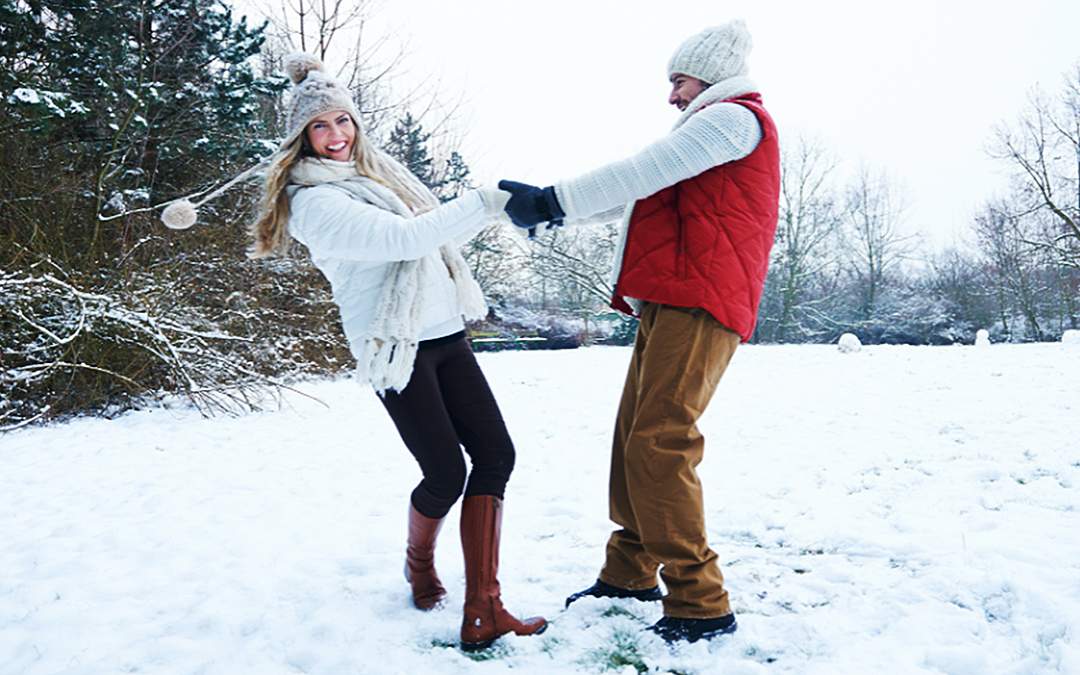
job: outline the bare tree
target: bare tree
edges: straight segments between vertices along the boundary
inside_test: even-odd
[[[513,235],[508,232],[506,224],[496,223],[483,229],[462,247],[462,253],[485,296],[489,298],[499,299],[514,293],[514,280],[518,278],[524,263],[524,257],[510,240]]]
[[[956,332],[972,339],[976,330],[993,325],[997,312],[996,294],[986,281],[985,264],[979,252],[953,247],[928,256],[927,269],[923,278],[927,295],[941,299],[956,309],[956,323],[952,327]]]
[[[1011,339],[1022,337],[1012,324],[1012,315],[1019,314],[1027,325],[1028,335],[1037,340],[1043,338],[1038,300],[1045,291],[1039,283],[1038,251],[1027,244],[1032,236],[1030,219],[1010,214],[1005,203],[988,203],[975,220],[975,231],[979,247],[985,259],[985,271],[989,287],[993,290],[1003,331]]]
[[[606,305],[612,297],[613,289],[610,281],[614,253],[619,234],[617,222],[602,225],[574,226],[556,230],[544,236],[531,252],[531,270],[540,278],[541,304],[546,306],[551,299],[564,307],[582,308]]]
[[[362,25],[371,5],[371,0],[280,0],[276,3],[267,1],[263,10],[273,23],[289,48],[315,54],[324,62],[333,40],[340,32]]]
[[[776,324],[771,338],[785,343],[799,328],[797,317],[801,305],[817,302],[808,293],[815,276],[837,262],[827,245],[833,241],[841,222],[835,191],[830,183],[838,162],[818,141],[799,139],[792,149],[784,151],[781,160],[782,170],[779,220],[768,281],[776,286],[775,317],[764,317]]]
[[[1042,212],[1051,214],[1053,226],[1024,242],[1029,246],[1047,251],[1062,265],[1080,270],[1080,64],[1066,79],[1060,98],[1051,99],[1036,88],[1029,97],[1027,107],[1014,125],[1002,125],[997,128],[991,151],[992,156],[1008,163],[1016,170],[1014,197],[1016,202],[1009,211],[1012,216],[1022,217]]]
[[[884,173],[873,175],[865,166],[859,172],[847,191],[846,208],[848,265],[855,284],[860,318],[866,320],[872,317],[876,304],[887,283],[888,276],[912,251],[915,238],[901,234],[899,227],[904,209],[904,204],[897,188]]]
[[[428,131],[436,138],[449,137],[440,146],[447,146],[446,156],[460,146],[460,138],[451,137],[452,127],[463,101],[462,96],[447,105],[439,95],[440,84],[428,75],[402,89],[401,80],[394,76],[402,72],[408,51],[407,41],[399,41],[390,33],[375,34],[371,29],[372,20],[382,0],[266,0],[261,9],[275,29],[270,51],[278,54],[271,65],[280,70],[280,54],[297,50],[315,54],[325,63],[331,60],[338,64],[335,75],[352,93],[361,117],[359,121],[366,134],[377,141],[382,141],[401,110],[411,109],[418,120],[423,120]]]

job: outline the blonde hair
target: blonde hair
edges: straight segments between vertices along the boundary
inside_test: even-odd
[[[250,258],[260,258],[287,253],[291,240],[287,228],[290,212],[288,195],[285,189],[289,183],[290,173],[294,165],[306,156],[317,156],[307,143],[306,124],[301,133],[273,157],[266,172],[258,215],[251,228],[254,241],[249,253]],[[418,178],[396,160],[374,146],[353,119],[356,132],[352,154],[358,174],[375,181],[394,192],[415,215],[437,207],[438,199]]]

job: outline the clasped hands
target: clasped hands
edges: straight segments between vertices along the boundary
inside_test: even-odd
[[[515,226],[527,229],[529,239],[535,238],[539,226],[547,222],[546,229],[562,226],[565,213],[558,200],[553,186],[542,188],[533,185],[502,179],[498,184],[498,188],[507,192],[511,195],[503,209]]]

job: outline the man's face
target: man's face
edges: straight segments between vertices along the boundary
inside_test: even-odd
[[[700,80],[684,74],[676,73],[671,76],[670,80],[672,87],[668,102],[681,110],[685,110],[690,103],[695,98],[709,86]]]

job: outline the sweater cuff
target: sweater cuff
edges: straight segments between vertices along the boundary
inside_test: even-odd
[[[563,183],[556,183],[553,186],[559,204],[564,212],[566,218],[570,219],[584,217],[592,214],[584,214],[578,213],[575,205],[571,197],[571,190],[565,187]]]

